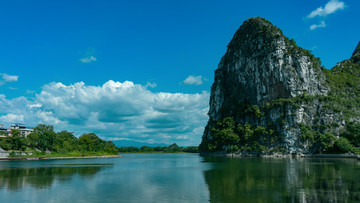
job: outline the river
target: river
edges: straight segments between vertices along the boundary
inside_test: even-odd
[[[360,162],[354,159],[278,159],[202,157],[197,154],[125,154],[120,158],[85,159],[22,161],[0,161],[0,202],[99,202],[228,202],[347,202],[360,201]]]

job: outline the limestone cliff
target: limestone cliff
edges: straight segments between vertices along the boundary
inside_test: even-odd
[[[255,17],[247,20],[236,32],[228,47],[227,52],[222,58],[215,73],[215,79],[211,89],[209,120],[205,130],[200,148],[202,152],[217,152],[221,151],[234,152],[254,152],[264,154],[276,152],[291,153],[314,153],[332,149],[337,139],[344,131],[346,124],[358,120],[359,114],[349,115],[337,107],[342,105],[332,101],[335,96],[339,96],[337,91],[343,91],[336,88],[332,91],[332,86],[338,85],[333,72],[322,67],[319,58],[314,57],[310,52],[297,46],[294,40],[290,40],[283,35],[282,31],[263,18]],[[346,64],[357,64],[360,60],[360,43],[355,50],[352,59],[337,65],[341,68]],[[348,110],[355,112],[359,110],[356,106],[349,106]]]

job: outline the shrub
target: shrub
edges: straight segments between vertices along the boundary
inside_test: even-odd
[[[353,149],[353,145],[345,138],[344,137],[340,137],[339,139],[335,141],[334,146],[335,151],[341,153],[345,153],[351,151]]]

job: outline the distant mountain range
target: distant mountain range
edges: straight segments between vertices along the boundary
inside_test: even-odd
[[[114,140],[116,141],[111,141],[118,147],[126,147],[130,146],[137,147],[139,148],[143,146],[154,147],[160,146],[161,147],[168,146],[168,144],[160,143],[153,143],[139,142],[128,140]]]

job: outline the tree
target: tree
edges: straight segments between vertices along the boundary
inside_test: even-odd
[[[344,137],[340,137],[339,139],[335,141],[334,146],[334,151],[340,153],[345,153],[351,151],[353,148],[352,144],[345,138]]]
[[[151,147],[145,146],[143,146],[139,149],[143,152],[152,152],[155,150]]]
[[[332,134],[329,132],[324,133],[326,134],[321,134],[318,136],[320,145],[321,147],[323,152],[327,152],[331,150],[336,140],[336,137]]]
[[[189,153],[198,153],[198,147],[196,146],[187,146],[189,147],[185,147],[183,151]]]
[[[28,135],[28,139],[31,147],[38,147],[41,151],[45,151],[48,150],[52,151],[54,146],[56,137],[56,132],[55,134],[54,129],[52,125],[39,124],[39,125],[35,127],[33,132]]]
[[[174,143],[169,146],[168,147],[169,152],[180,152],[181,150],[181,148],[175,143]]]
[[[211,151],[210,147],[211,148],[218,149],[223,150],[221,149],[227,148],[236,149],[236,147],[230,147],[233,146],[237,146],[240,140],[240,138],[236,132],[236,125],[235,121],[233,117],[227,117],[223,119],[219,121],[218,120],[216,127],[213,127],[211,130],[212,137],[216,140],[214,144],[207,145]]]
[[[25,151],[26,147],[26,138],[21,135],[19,131],[20,130],[14,129],[10,130],[12,131],[12,137],[9,139],[11,139],[12,147],[13,150],[18,150]]]
[[[346,132],[344,133],[344,137],[346,137],[350,143],[357,147],[359,147],[360,145],[360,123],[351,123],[346,126]]]
[[[117,154],[119,152],[118,148],[114,145],[112,141],[110,141],[110,140],[105,143],[104,151],[111,154]]]
[[[79,143],[81,147],[84,151],[91,151],[95,152],[98,151],[102,151],[104,148],[105,141],[102,140],[93,133],[87,133],[89,134],[84,134],[79,137]]]
[[[66,153],[72,151],[74,151],[78,149],[78,139],[70,132],[66,131],[62,131],[58,133],[56,133],[55,137],[56,135],[54,150],[58,152]]]

